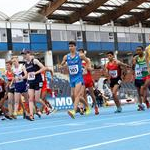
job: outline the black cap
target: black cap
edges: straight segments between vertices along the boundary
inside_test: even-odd
[[[28,54],[32,52],[29,50],[23,49],[21,52],[21,54]]]
[[[78,49],[79,53],[80,51],[84,53],[85,52],[83,48]]]

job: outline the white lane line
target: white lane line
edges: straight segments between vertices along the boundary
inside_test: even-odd
[[[72,123],[67,123],[59,125],[52,125],[41,127],[26,129],[24,129],[20,130],[20,129],[16,131],[16,130],[14,131],[2,132],[0,135],[5,135],[10,134],[21,133],[31,131],[41,130],[60,127],[66,126],[71,127],[76,127],[85,125],[89,122],[92,122],[90,121],[84,121],[86,122]],[[137,126],[142,124],[145,125],[143,124],[147,125],[149,123],[150,119],[143,119],[145,120],[140,120],[134,121],[128,122],[130,121],[119,123],[106,123],[105,126],[107,125],[108,126],[114,125],[121,126],[128,126],[137,125]]]
[[[96,127],[84,129],[81,129],[73,131],[61,132],[53,134],[40,136],[33,137],[29,138],[25,138],[17,140],[2,142],[0,142],[0,145],[4,145],[9,144],[23,142],[28,141],[41,139],[46,138],[57,136],[70,134],[82,132],[96,130],[101,129],[115,127],[119,125],[107,125],[109,126]]]
[[[100,147],[101,146],[110,144],[119,142],[128,140],[132,139],[141,138],[139,137],[149,136],[150,134],[150,132],[146,133],[133,136],[131,136],[119,139],[108,141],[100,143],[89,145],[82,147],[70,149],[73,150],[83,150],[92,148],[96,147]]]
[[[13,128],[14,130],[14,126],[16,128],[25,127],[29,127],[30,125],[34,125],[32,126],[37,125],[35,126],[40,125],[52,123],[63,123],[65,121],[66,123],[66,120],[64,119],[60,120],[59,118],[59,120],[55,120],[55,121],[48,119],[50,120],[46,120],[46,121],[41,119],[40,122],[35,122],[37,121],[30,123],[26,122],[28,123],[22,125],[18,125],[18,124],[17,122],[15,126],[10,124],[11,126],[4,127],[0,128],[3,130],[5,129],[9,129]],[[130,114],[132,115],[128,114],[127,114],[123,116],[115,116],[117,115],[112,116],[112,114],[108,116],[111,116],[106,118],[100,119],[102,118],[94,119],[92,118],[92,122],[98,122],[108,120],[118,119],[120,118],[123,119],[121,118],[135,117],[140,115],[138,114]],[[78,123],[82,123],[82,120],[76,120],[80,122]],[[86,123],[91,122],[91,120],[90,121],[86,121],[88,122]],[[88,117],[87,119],[89,119]]]
[[[15,128],[13,127],[17,128],[16,127],[18,128],[16,132],[16,130],[10,131],[2,132],[0,135],[12,134],[25,132],[29,131],[40,130],[51,128],[59,127],[64,126],[76,126],[73,124],[77,124],[75,123],[67,123],[59,125],[49,125],[49,123],[48,121],[48,126],[43,127],[31,128],[32,127],[29,125],[16,126],[10,127],[4,127],[3,129],[3,126],[1,130],[3,130],[7,128],[7,129],[10,128]],[[135,115],[126,115],[128,116],[123,116],[115,117],[107,118],[99,119],[101,118],[94,120],[92,120],[92,123],[96,122],[100,122],[104,120],[111,120],[116,119],[129,117],[133,116],[137,116]],[[106,123],[106,125],[127,125],[124,123]],[[79,125],[91,123],[91,120],[87,120],[89,121],[84,121],[78,122]],[[28,127],[30,126],[30,128],[31,129],[19,129],[19,127]],[[144,120],[140,120],[140,122],[143,121],[149,121],[150,119],[148,119]],[[62,123],[62,121],[56,121],[54,122],[61,123]],[[45,126],[45,122],[42,122],[42,126],[44,124]],[[34,124],[32,125],[36,125],[38,124]],[[136,120],[135,122],[137,122]],[[138,121],[139,123],[139,120]],[[128,122],[129,124],[129,121]]]

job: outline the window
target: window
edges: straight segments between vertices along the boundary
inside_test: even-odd
[[[12,41],[15,42],[20,42],[29,43],[30,42],[29,35],[29,30],[25,29],[12,29]]]
[[[145,34],[145,38],[147,44],[148,43],[150,42],[150,32],[149,34]]]
[[[31,29],[30,32],[32,34],[46,34],[46,30],[38,29]]]
[[[87,31],[86,34],[86,40],[89,41],[100,42],[100,32],[96,31]]]
[[[114,33],[112,32],[101,32],[100,35],[101,42],[114,42]]]
[[[6,29],[0,29],[0,42],[7,42],[7,36]]]
[[[66,31],[62,31],[54,30],[52,32],[51,30],[52,41],[67,41],[67,38]]]
[[[130,33],[130,42],[138,42],[142,43],[142,34],[138,33]]]
[[[68,41],[72,40],[77,41],[82,41],[82,32],[80,31],[67,31],[67,37]]]
[[[129,33],[125,33],[121,32],[122,33],[117,33],[118,42],[130,42],[130,34]]]

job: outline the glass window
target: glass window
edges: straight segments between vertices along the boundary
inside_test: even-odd
[[[97,31],[87,31],[86,34],[86,39],[87,41],[91,41],[100,42],[100,33]]]
[[[31,29],[30,32],[32,34],[46,34],[46,30],[38,29]]]
[[[29,30],[25,29],[12,29],[12,42],[22,42],[27,43],[25,42],[29,43],[30,42],[29,35]]]
[[[112,32],[101,32],[100,34],[100,38],[102,42],[114,42],[114,33]]]
[[[150,32],[149,34],[145,34],[145,38],[147,44],[148,43],[150,42]]]
[[[67,41],[67,38],[66,31],[62,31],[54,30],[52,32],[51,30],[52,41]]]
[[[53,30],[52,32],[51,30],[52,41],[60,41],[61,40],[60,31]]]
[[[72,40],[77,41],[82,41],[82,32],[80,31],[67,31],[67,37],[68,41]]]
[[[130,33],[130,42],[142,42],[142,34],[138,33]]]
[[[7,42],[7,36],[6,29],[0,29],[0,42]]]
[[[130,34],[129,33],[125,33],[121,32],[123,33],[117,33],[118,42],[130,42]]]

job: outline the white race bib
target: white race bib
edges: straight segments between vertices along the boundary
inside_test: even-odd
[[[112,78],[116,78],[118,75],[118,74],[117,70],[111,70],[110,69],[109,74]]]
[[[78,65],[73,65],[69,66],[69,71],[70,75],[74,75],[78,73],[79,70]]]
[[[15,81],[17,82],[15,83],[23,82],[23,80],[19,80],[18,78],[22,78],[22,75],[17,75],[15,79],[17,79]]]
[[[29,72],[28,75],[28,80],[35,80],[35,73],[33,72]]]
[[[135,76],[138,77],[142,77],[142,70],[141,69],[137,69],[135,72]]]

